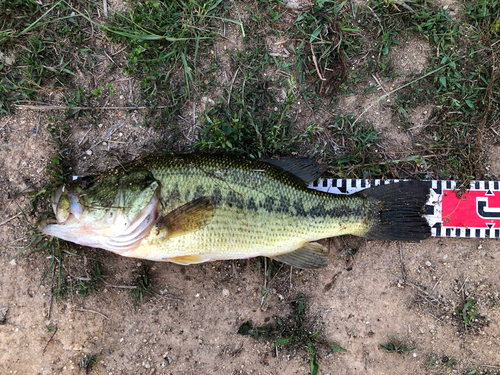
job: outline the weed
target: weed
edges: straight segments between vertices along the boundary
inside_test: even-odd
[[[51,288],[51,293],[58,301],[65,291],[65,286],[63,283],[63,269],[62,265],[63,259],[63,251],[59,239],[55,237],[48,238],[48,237],[40,233],[37,227],[32,225],[28,219],[24,211],[19,207],[19,209],[27,225],[27,237],[30,238],[29,243],[16,253],[9,261],[13,260],[30,248],[34,248],[31,253],[37,255],[50,259],[50,263],[41,277],[40,285],[44,283],[48,275],[52,270],[52,278],[50,282]],[[57,282],[55,289],[53,283],[56,269],[58,273]],[[1,269],[8,263],[4,263],[0,268]]]
[[[399,117],[401,125],[408,127],[410,123],[408,119],[409,109],[429,103],[435,107],[430,116],[429,124],[423,129],[426,139],[426,146],[420,151],[435,155],[427,169],[445,178],[465,180],[476,178],[483,172],[479,158],[479,153],[485,126],[498,118],[500,106],[495,98],[500,89],[497,75],[489,62],[495,61],[499,49],[495,44],[500,39],[493,26],[500,15],[499,8],[493,0],[465,1],[467,18],[461,26],[461,21],[454,21],[445,10],[430,5],[412,4],[414,12],[394,14],[394,9],[386,7],[382,1],[373,1],[373,8],[381,28],[394,31],[390,35],[397,35],[396,29],[405,26],[408,32],[417,33],[427,39],[433,48],[429,61],[429,66],[423,74],[423,79],[416,80],[398,93],[394,110]]]
[[[333,138],[338,140],[337,144],[345,146],[340,147],[333,153],[325,153],[324,157],[327,162],[332,173],[345,177],[368,178],[373,174],[377,176],[385,172],[384,166],[380,164],[380,160],[377,160],[379,155],[373,152],[372,148],[379,139],[379,132],[369,125],[363,124],[354,125],[354,118],[350,115],[342,117],[339,113],[333,123],[328,126],[331,132]]]
[[[253,328],[251,322],[248,321],[239,327],[238,333],[244,335],[249,335],[256,339],[263,338],[273,342],[276,347],[290,344],[297,348],[307,348],[310,362],[310,370],[312,375],[316,375],[318,371],[316,344],[320,344],[326,346],[333,352],[346,352],[346,350],[338,345],[326,342],[317,338],[319,331],[311,332],[304,324],[306,305],[306,301],[304,295],[299,295],[296,301],[293,302],[293,308],[291,316],[285,318],[275,317],[275,325],[269,325]]]
[[[49,198],[54,187],[62,184],[66,181],[67,173],[64,167],[64,163],[66,160],[66,154],[68,150],[63,139],[63,135],[67,132],[68,128],[67,124],[64,122],[60,122],[58,117],[51,117],[47,126],[47,130],[51,135],[53,139],[55,149],[46,168],[45,173],[48,179],[45,185],[38,191],[30,194],[32,198],[31,205],[32,210],[35,211],[39,198],[44,197]]]
[[[265,303],[267,308],[268,302],[265,301],[269,294],[271,290],[271,286],[273,281],[277,276],[283,268],[284,264],[265,257],[259,257],[256,266],[256,270],[260,275],[260,271],[263,270],[264,276],[264,288],[262,292],[261,309]]]
[[[62,0],[55,3],[49,7],[33,1],[25,0],[1,0],[0,5],[0,23],[2,27],[0,34],[0,47],[2,51],[0,55],[0,114],[10,113],[12,104],[17,104],[21,101],[41,100],[48,97],[49,92],[65,90],[71,83],[78,60],[74,58],[82,43],[82,30],[86,30],[89,24],[85,19],[74,14],[72,6]]]
[[[216,38],[215,27],[217,21],[222,20],[232,22],[236,21],[222,19],[219,15],[221,0],[211,0],[202,2],[174,0],[151,0],[144,2],[135,2],[128,13],[118,13],[112,16],[105,30],[107,36],[112,40],[127,45],[127,66],[123,69],[129,74],[141,77],[141,89],[144,95],[144,100],[156,105],[161,100],[175,108],[180,99],[189,97],[198,72],[199,60],[211,57],[209,48]],[[182,77],[178,74],[178,70],[183,71]],[[170,97],[164,98],[165,92]]]
[[[93,355],[89,354],[85,354],[80,360],[78,364],[80,368],[84,369],[86,373],[87,373],[92,370],[93,365],[97,363],[97,359],[100,354],[95,354]]]
[[[471,298],[470,298],[466,300],[461,308],[456,307],[455,310],[456,315],[464,322],[465,326],[470,327],[474,327],[473,323],[477,310],[475,306],[475,301]]]
[[[88,279],[80,279],[77,288],[77,293],[84,298],[88,295],[92,293],[97,291],[97,287],[99,283],[105,283],[105,278],[100,269],[99,265],[99,261],[95,260],[93,269],[89,275]]]
[[[55,326],[46,326],[46,329],[47,327],[48,332],[52,332],[56,330],[58,328]]]
[[[361,38],[359,38],[359,29],[352,26],[348,3],[328,0],[314,2],[311,8],[301,13],[295,21],[295,37],[301,40],[300,44],[293,49],[297,58],[298,82],[303,84],[307,76],[312,74],[316,81],[320,83],[318,94],[328,94],[337,89],[346,78],[346,62],[350,57],[359,53],[361,48]]]
[[[142,304],[143,299],[146,294],[157,295],[151,288],[151,283],[149,267],[144,264],[138,272],[138,275],[136,281],[136,288],[130,289],[129,293],[133,296],[134,300],[134,307],[137,308],[137,303],[139,300]]]
[[[454,370],[454,365],[459,362],[457,359],[451,359],[447,356],[443,356],[441,360],[436,356],[435,355],[431,355],[429,362],[429,368],[439,367],[443,367],[448,369],[448,371],[450,371]]]
[[[408,347],[401,341],[390,339],[389,343],[386,344],[382,344],[381,347],[388,351],[390,351],[401,354],[407,353],[413,351],[417,349],[416,347]]]
[[[231,55],[236,76],[241,66],[240,78],[227,88],[227,95],[223,96],[219,102],[205,112],[200,138],[195,147],[202,151],[220,152],[233,155],[244,155],[253,159],[291,152],[294,148],[294,143],[290,136],[292,124],[292,105],[296,102],[294,78],[290,79],[276,90],[282,93],[281,99],[276,96],[270,86],[271,81],[263,74],[267,65],[266,58],[262,58],[262,52],[258,49],[239,51]]]

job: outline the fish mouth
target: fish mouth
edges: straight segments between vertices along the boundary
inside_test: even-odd
[[[61,224],[66,223],[68,224],[74,221],[79,219],[83,211],[82,206],[79,201],[79,195],[65,190],[67,186],[63,185],[53,191],[52,196],[52,205],[53,211],[56,217],[57,223]]]
[[[84,209],[79,200],[79,195],[68,191],[64,185],[52,191],[52,206],[56,218],[46,220],[40,224],[42,233],[56,237],[85,246],[105,249],[122,255],[137,248],[144,237],[148,235],[158,218],[160,208],[159,189],[156,190],[149,202],[134,218],[130,218],[119,210],[113,214],[114,219],[110,222],[103,223],[80,220]]]

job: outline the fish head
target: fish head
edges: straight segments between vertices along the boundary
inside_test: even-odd
[[[137,170],[126,172],[110,171],[104,175],[81,177],[70,183],[57,187],[52,194],[52,205],[56,220],[47,221],[42,224],[42,233],[58,237],[81,245],[106,249],[122,255],[138,247],[142,239],[147,236],[158,218],[160,207],[160,183],[146,170]]]

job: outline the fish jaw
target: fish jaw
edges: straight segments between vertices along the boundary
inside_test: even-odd
[[[150,201],[139,213],[134,220],[130,220],[126,215],[120,212],[116,214],[112,223],[106,222],[104,226],[100,223],[80,221],[77,217],[78,213],[71,212],[65,221],[61,222],[59,218],[57,223],[47,223],[42,224],[42,233],[85,246],[100,248],[126,256],[126,253],[134,250],[140,246],[142,240],[147,237],[158,218],[160,207],[160,200],[156,192]],[[55,193],[59,195],[58,201],[62,194]]]

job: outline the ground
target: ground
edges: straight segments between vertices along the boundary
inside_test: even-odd
[[[98,39],[92,47],[107,52],[94,57],[89,73],[75,74],[73,84],[90,90],[110,84],[115,88],[107,104],[88,102],[102,109],[74,116],[65,114],[64,90],[47,89],[42,104],[60,106],[62,110],[19,106],[0,118],[0,374],[306,374],[311,372],[308,348],[298,345],[274,346],[274,342],[239,334],[240,327],[249,320],[255,328],[276,322],[276,317],[288,318],[301,294],[306,298],[305,325],[310,334],[319,330],[318,339],[341,346],[346,352],[334,352],[319,344],[316,349],[319,374],[500,374],[500,256],[497,240],[432,238],[419,243],[371,241],[348,236],[321,241],[330,251],[330,265],[320,270],[299,270],[260,258],[184,266],[126,258],[101,250],[61,242],[58,255],[36,249],[52,240],[47,238],[27,249],[39,219],[50,212],[48,194],[41,194],[34,204],[33,195],[52,183],[62,167],[66,179],[97,172],[140,157],[144,152],[187,152],[199,147],[205,112],[222,96],[224,101],[241,95],[241,87],[252,87],[251,76],[231,63],[230,52],[245,49],[241,28],[233,22],[216,23],[224,37],[208,47],[204,69],[210,65],[210,55],[219,56],[218,67],[204,93],[176,103],[178,110],[168,126],[154,124],[147,109],[127,109],[141,97],[140,79],[119,69],[110,70],[109,65],[125,66],[124,46],[111,42],[96,28]],[[422,103],[409,108],[406,123],[398,117],[393,96],[378,98],[423,73],[429,64],[431,46],[426,38],[413,34],[394,37],[399,44],[389,51],[393,66],[392,74],[368,74],[365,80],[344,88],[349,95],[305,97],[307,81],[294,83],[297,100],[288,108],[294,127],[289,137],[303,134],[311,123],[318,127],[312,139],[303,138],[291,154],[310,155],[326,166],[330,176],[337,168],[328,164],[333,150],[338,153],[348,148],[350,139],[331,125],[339,114],[359,116],[381,133],[370,150],[379,154],[382,162],[426,152],[420,163],[388,168],[385,173],[422,178],[450,178],[444,165],[425,166],[437,155],[418,148],[420,143],[437,135],[430,132],[444,103]],[[484,131],[478,155],[484,169],[483,179],[500,177],[500,158],[497,151],[496,125],[491,132]],[[283,31],[264,37],[270,53],[284,57],[285,63],[295,59],[290,52],[299,45]],[[233,20],[255,17],[252,1],[222,3],[229,9],[224,17]],[[310,2],[295,0],[275,8],[287,25],[308,8]],[[449,11],[452,18],[463,16],[464,3],[444,0],[435,5]],[[266,89],[275,92],[277,107],[286,100],[289,87],[270,84]],[[345,65],[352,70],[362,67],[371,56],[361,53]],[[108,13],[131,8],[131,4],[115,1],[107,3]],[[132,294],[143,281],[148,287],[140,297]],[[369,5],[362,1],[352,1],[348,8]],[[386,350],[381,346],[392,343],[401,350]],[[373,36],[365,38],[365,46],[377,43]],[[54,156],[61,152],[65,155],[54,164]],[[383,9],[399,13],[390,4]],[[266,75],[277,73],[267,65]],[[316,80],[314,64],[309,66]]]

